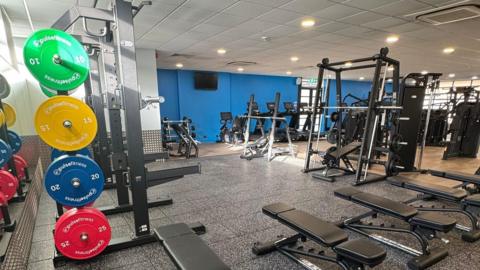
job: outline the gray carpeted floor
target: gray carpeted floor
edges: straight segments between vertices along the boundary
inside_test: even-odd
[[[349,184],[344,182],[331,183],[315,181],[311,177],[300,172],[301,167],[276,161],[268,163],[263,158],[250,161],[240,160],[237,155],[200,158],[203,174],[190,176],[167,184],[148,189],[150,199],[168,195],[174,199],[174,205],[150,209],[151,226],[154,227],[175,222],[201,222],[207,226],[207,233],[201,236],[216,253],[233,269],[302,269],[293,262],[276,252],[262,257],[257,257],[250,252],[254,242],[274,239],[277,235],[293,233],[289,229],[261,213],[261,207],[266,204],[276,202],[284,202],[311,213],[326,220],[334,221],[363,212],[365,209],[333,196],[333,190]],[[175,268],[159,244],[155,243],[98,257],[87,262],[69,263],[62,269],[157,269],[167,270]],[[41,199],[40,213],[37,219],[30,259],[29,270],[53,269],[52,261],[53,249],[52,231],[54,224],[55,205],[45,192]],[[433,246],[444,246],[450,251],[450,256],[430,269],[478,269],[480,264],[480,243],[466,243],[461,241],[459,232],[452,232],[442,236],[450,241],[446,246],[441,240],[433,240]],[[412,197],[415,193],[381,182],[359,187],[360,189],[396,200],[404,200]],[[131,214],[121,214],[109,217],[114,237],[132,234],[133,223]],[[375,269],[406,269],[406,263],[410,257],[392,249],[387,249],[388,253],[386,261]],[[115,195],[112,191],[105,191],[94,206],[102,206],[114,203]],[[321,262],[320,266],[326,269],[339,269],[336,265]],[[389,236],[404,242],[410,240],[395,236]],[[360,237],[354,233],[350,233],[352,238]],[[160,162],[154,166],[163,167]],[[389,221],[381,217],[380,221]]]

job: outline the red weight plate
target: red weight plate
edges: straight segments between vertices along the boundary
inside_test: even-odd
[[[73,209],[66,211],[58,220],[55,225],[55,230],[54,235],[55,245],[59,252],[71,259],[80,260],[84,260],[92,258],[100,254],[109,244],[111,237],[111,229],[108,220],[102,212],[94,208],[73,208]]]
[[[7,198],[5,196],[1,191],[0,194],[0,206],[7,206],[8,204]],[[0,220],[4,219],[3,218],[3,213],[4,212],[0,211]]]
[[[72,209],[75,207],[69,206],[64,205],[63,208],[67,209],[68,210]],[[95,202],[92,202],[86,205],[84,206],[87,207],[92,207],[94,203]]]
[[[17,155],[13,155],[14,160],[17,174],[18,179],[23,180],[26,178],[25,169],[27,167],[27,163],[26,162],[21,156]],[[1,169],[5,170],[8,170],[8,164],[7,164]]]
[[[4,194],[5,198],[8,200],[12,199],[15,194],[19,184],[17,180],[10,172],[2,170],[0,170],[0,192]]]

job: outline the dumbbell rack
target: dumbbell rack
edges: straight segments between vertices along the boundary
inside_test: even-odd
[[[106,33],[98,39],[102,45],[100,51],[105,69],[105,84],[107,103],[110,119],[112,162],[113,168],[112,173],[115,178],[119,206],[101,210],[106,214],[112,214],[133,211],[134,223],[134,235],[112,239],[102,254],[157,241],[157,238],[150,229],[148,208],[154,206],[163,205],[172,203],[171,199],[153,202],[148,202],[146,190],[148,181],[143,150],[142,132],[139,108],[140,104],[135,55],[132,8],[131,3],[121,0],[113,0],[113,10],[106,10],[76,6],[69,10],[53,24],[52,28],[66,30],[76,21],[81,18],[92,18],[106,22]],[[125,111],[125,124],[127,148],[125,153],[123,142],[121,119],[121,108]],[[56,252],[54,259],[54,264],[67,260],[62,254]],[[96,88],[102,84],[90,84],[85,85],[91,88],[92,93],[98,93]],[[203,225],[197,224],[193,229],[199,232],[205,231]],[[128,199],[130,189],[132,196],[132,204]],[[97,100],[92,99],[90,104],[99,104]],[[166,175],[162,175],[167,182],[170,178]],[[58,206],[59,214],[63,212],[62,208]],[[110,29],[112,24],[116,24],[114,28]],[[96,76],[94,71],[90,76]]]

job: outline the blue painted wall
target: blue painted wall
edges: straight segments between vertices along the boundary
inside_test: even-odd
[[[188,70],[170,70],[158,69],[157,74],[159,95],[164,96],[165,100],[161,107],[161,111],[162,117],[166,117],[177,120],[185,116],[191,117],[196,129],[197,139],[204,142],[213,142],[217,140],[220,124],[220,112],[225,111],[231,111],[233,116],[245,113],[247,103],[251,94],[255,94],[255,98],[260,107],[261,111],[266,111],[266,102],[273,101],[276,92],[281,92],[281,102],[286,101],[296,101],[297,97],[297,88],[294,77],[271,76],[227,73],[223,72],[218,72],[218,89],[215,91],[204,91],[194,89],[194,71]]]
[[[204,91],[194,89],[194,71],[188,70],[171,70],[157,69],[159,95],[164,96],[165,100],[161,107],[162,116],[174,120],[180,119],[184,116],[190,117],[196,127],[197,139],[203,142],[213,142],[217,140],[220,124],[220,111],[231,111],[233,116],[242,114],[246,112],[246,105],[251,94],[254,94],[261,111],[266,111],[266,102],[273,102],[276,91],[281,93],[281,109],[284,101],[297,101],[298,89],[295,83],[296,77],[273,76],[218,72],[218,89],[214,91]],[[343,96],[351,93],[361,98],[366,99],[371,88],[371,82],[355,81],[344,81],[342,83]],[[331,81],[329,104],[335,107],[335,80]],[[346,99],[349,105],[354,99]],[[268,121],[265,128],[269,128]]]

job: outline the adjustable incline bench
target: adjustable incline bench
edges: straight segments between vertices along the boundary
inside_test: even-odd
[[[361,191],[352,187],[346,187],[334,191],[335,196],[345,199],[371,209],[371,211],[361,215],[343,221],[343,224],[346,228],[389,246],[400,250],[414,256],[407,264],[410,269],[424,269],[435,264],[448,256],[447,250],[440,248],[430,248],[428,240],[436,236],[437,232],[447,233],[454,228],[456,224],[456,220],[446,216],[437,213],[427,212],[420,212],[415,208],[403,203],[394,201],[372,194]],[[405,233],[414,236],[418,241],[422,249],[420,251],[366,230],[375,230],[385,232]],[[398,228],[384,224],[378,225],[361,222],[365,218],[371,217],[375,218],[378,214],[382,214],[391,217],[399,219],[409,224],[410,229]]]
[[[423,211],[449,212],[458,213],[466,216],[470,221],[471,225],[468,227],[458,224],[455,227],[463,231],[462,238],[464,241],[471,242],[477,241],[480,237],[480,231],[477,217],[469,211],[470,207],[480,207],[480,194],[472,195],[469,196],[466,190],[457,188],[452,188],[432,183],[426,183],[418,180],[424,177],[435,177],[433,176],[418,174],[413,178],[408,174],[404,175],[398,175],[387,178],[387,181],[396,186],[422,193],[422,195],[404,202],[408,204],[421,200],[434,198],[451,202],[457,203],[461,206],[458,208],[451,208],[445,207],[439,208],[419,207],[418,210]]]
[[[327,166],[321,171],[312,173],[312,177],[321,180],[331,182],[335,182],[337,177],[342,176],[346,174],[355,174],[355,170],[353,166],[347,156],[357,150],[361,147],[361,142],[353,142],[351,143],[331,152],[326,152],[323,156],[323,162],[321,162]],[[342,168],[339,163],[341,159],[347,168]]]
[[[207,245],[191,228],[190,226],[184,223],[178,223],[159,227],[153,231],[170,257],[177,267],[182,270],[231,270]]]
[[[292,236],[279,239],[274,241],[262,243],[255,243],[252,252],[257,255],[263,255],[277,250],[307,269],[316,270],[321,270],[321,268],[302,257],[308,257],[322,260],[338,264],[345,270],[363,270],[367,266],[372,267],[382,263],[386,256],[386,251],[382,248],[365,239],[348,240],[348,236],[342,229],[331,223],[322,220],[303,211],[298,210],[283,203],[275,203],[262,207],[263,213],[298,232],[298,233]],[[325,255],[324,251],[315,252],[313,249],[306,251],[301,248],[295,248],[292,246],[300,240],[305,241],[309,239],[324,247],[331,248],[336,255],[336,257]]]

